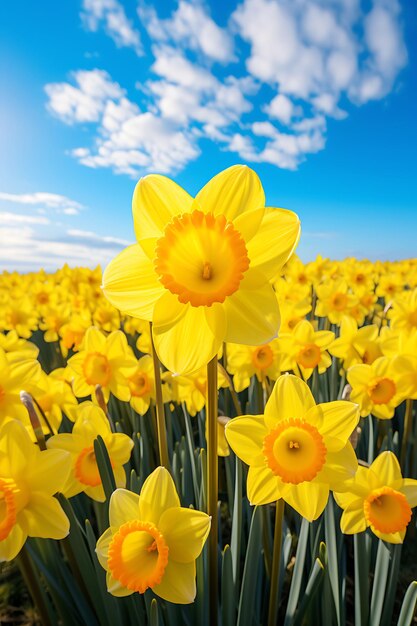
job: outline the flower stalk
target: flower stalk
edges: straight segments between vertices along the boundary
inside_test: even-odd
[[[218,521],[217,517],[218,499],[218,427],[217,423],[218,413],[218,402],[217,379],[218,375],[217,364],[217,355],[207,364],[207,409],[206,418],[208,422],[207,434],[207,512],[211,517],[211,529],[209,537],[209,574],[210,622],[211,626],[217,626],[218,588]]]
[[[268,617],[268,626],[275,626],[277,622],[277,615],[279,595],[279,581],[282,539],[282,531],[284,507],[284,501],[282,498],[276,501],[276,508],[274,532],[274,536],[273,555],[271,577]]]

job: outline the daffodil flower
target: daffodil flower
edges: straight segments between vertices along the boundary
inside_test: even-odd
[[[158,467],[145,481],[140,496],[125,489],[117,489],[110,498],[109,516],[110,526],[98,540],[96,551],[100,563],[107,572],[107,587],[109,592],[116,596],[126,596],[135,592],[143,593],[150,588],[158,596],[173,603],[184,604],[193,602],[196,594],[195,574],[195,560],[200,554],[210,529],[210,517],[202,512],[181,507],[172,477],[164,467]]]
[[[357,468],[357,459],[349,439],[359,420],[358,405],[344,401],[337,401],[316,405],[308,385],[296,376],[284,375],[279,378],[265,407],[265,414],[256,416],[248,415],[234,418],[226,425],[226,437],[231,448],[249,467],[247,486],[248,497],[251,503],[258,505],[270,503],[282,498],[309,521],[316,519],[325,508],[330,490],[354,475]]]
[[[279,325],[279,307],[270,280],[276,276],[293,251],[298,241],[300,230],[298,217],[290,211],[265,207],[265,198],[261,183],[256,174],[246,166],[234,166],[217,175],[193,198],[170,179],[157,175],[146,176],[137,183],[133,199],[133,213],[137,243],[121,252],[107,267],[103,276],[104,294],[114,306],[123,312],[152,322],[156,350],[162,362],[174,373],[189,373],[207,364],[218,352],[223,341],[253,345],[265,344],[276,336]]]
[[[341,531],[346,534],[353,534],[365,531],[367,527],[371,527],[372,532],[381,539],[391,543],[403,543],[407,526],[411,519],[412,513],[411,509],[417,505],[417,480],[402,477],[400,466],[394,453],[386,451],[378,456],[368,469],[360,466],[354,478],[346,482],[343,493],[334,492],[336,501],[343,510],[341,521]]]
[[[0,432],[0,561],[10,561],[19,553],[28,536],[44,538],[63,539],[69,532],[69,521],[54,494],[62,490],[70,469],[69,454],[61,450],[50,450],[40,451],[30,438],[24,426],[16,420],[10,420],[4,424]]]

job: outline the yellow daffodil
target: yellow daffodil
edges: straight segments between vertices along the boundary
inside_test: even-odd
[[[335,499],[343,511],[341,519],[341,531],[346,534],[353,534],[365,531],[368,526],[376,536],[385,541],[397,544],[403,542],[407,526],[411,519],[412,513],[411,509],[417,505],[417,480],[402,477],[400,466],[396,457],[392,452],[385,451],[376,458],[369,468],[359,466],[358,470],[354,478],[346,481],[343,493],[335,492]]]
[[[69,533],[69,522],[57,500],[52,496],[62,490],[70,469],[68,453],[60,450],[40,451],[30,438],[23,425],[15,420],[9,420],[0,430],[0,561],[10,561],[19,553],[28,536],[45,538],[62,539]]]
[[[26,423],[29,423],[27,411],[21,402],[20,393],[22,389],[35,394],[38,390],[38,384],[41,374],[41,368],[39,362],[34,359],[26,359],[15,362],[10,362],[4,350],[0,347],[0,424],[6,417],[18,419]]]
[[[60,336],[60,329],[69,322],[71,310],[68,304],[60,304],[55,306],[49,306],[44,313],[42,321],[39,324],[39,328],[44,331],[44,341],[48,343],[58,341]]]
[[[318,285],[316,289],[318,300],[316,306],[315,314],[320,317],[328,317],[330,323],[339,324],[343,316],[348,314],[349,309],[357,303],[357,298],[348,291],[348,287],[346,281],[336,281],[338,282]]]
[[[389,419],[393,417],[396,407],[406,398],[406,383],[402,375],[403,370],[401,357],[391,359],[387,357],[379,357],[371,365],[363,364],[353,366],[348,370],[347,379],[352,388],[350,399],[360,405],[360,413],[362,417],[372,414],[381,419]]]
[[[5,351],[7,358],[10,363],[27,359],[37,359],[39,353],[39,349],[35,344],[20,337],[14,329],[5,334],[0,334],[0,348]]]
[[[78,408],[78,404],[71,387],[63,378],[63,370],[61,369],[46,375],[43,371],[38,384],[39,390],[34,397],[44,415],[45,415],[54,433],[56,434],[61,424],[63,412],[71,421],[75,421]],[[49,432],[48,428],[41,416],[40,421],[45,433]]]
[[[149,407],[151,399],[155,400],[155,391],[154,368],[152,356],[146,355],[137,360],[137,366],[134,372],[130,374],[127,378],[128,385],[130,389],[131,395],[130,404],[135,411],[141,415],[145,414]],[[163,395],[164,401],[168,401],[168,392],[167,385],[163,384]]]
[[[133,199],[133,213],[137,243],[126,249],[111,262],[104,272],[103,283],[104,294],[115,307],[127,314],[151,321],[156,349],[161,360],[173,373],[189,373],[207,364],[218,352],[223,341],[256,345],[267,343],[276,335],[279,325],[279,310],[274,291],[269,281],[275,276],[294,250],[300,230],[298,217],[289,210],[265,208],[265,198],[261,183],[256,174],[246,166],[234,166],[217,175],[193,198],[168,178],[156,175],[146,176],[137,183]]]
[[[392,328],[396,330],[402,330],[411,331],[417,329],[417,288],[412,291],[405,291],[395,297],[392,308],[389,312],[389,317],[391,321]]]
[[[26,339],[30,338],[33,333],[38,327],[38,311],[34,309],[29,298],[25,297],[18,300],[11,300],[1,313],[0,309],[0,329],[9,330],[14,330],[17,332],[18,336]]]
[[[146,480],[139,495],[123,489],[118,489],[111,495],[109,511],[110,528],[100,537],[97,543],[96,552],[100,563],[107,573],[107,587],[109,592],[116,596],[126,596],[135,592],[143,593],[149,588],[159,597],[177,604],[185,604],[193,602],[196,594],[195,573],[195,561],[200,554],[210,529],[210,517],[202,512],[181,507],[174,483],[168,471],[162,467],[158,467]]]
[[[252,376],[256,375],[257,379],[261,382],[267,377],[271,380],[276,380],[279,376],[281,372],[280,367],[280,354],[277,339],[267,344],[258,346],[251,346],[235,344],[227,344],[227,369],[229,373],[233,375],[233,383],[236,391],[239,392],[249,387]]]
[[[112,433],[108,420],[103,411],[97,406],[90,402],[83,402],[78,409],[78,417],[74,425],[72,433],[64,433],[52,436],[47,442],[47,448],[52,449],[65,450],[70,453],[69,465],[71,469],[68,478],[62,490],[66,497],[71,497],[83,491],[93,499],[97,501],[104,501],[105,497],[101,479],[96,461],[94,449],[94,441],[99,434],[104,440],[109,456],[117,487],[124,487],[126,483],[126,476],[123,465],[129,461],[134,442],[124,433]]]
[[[137,362],[131,349],[128,345],[126,337],[121,331],[115,331],[107,337],[95,327],[90,327],[87,331],[83,341],[82,347],[78,353],[69,359],[68,366],[74,375],[73,389],[76,396],[81,398],[92,395],[93,399],[96,386],[101,385],[106,400],[108,400],[110,392],[120,400],[129,401],[131,394],[126,377],[134,372],[137,366]]]
[[[188,411],[191,416],[195,416],[197,412],[201,411],[206,404],[207,394],[207,373],[206,368],[202,367],[197,371],[187,376],[180,376],[174,375],[170,372],[164,372],[163,379],[171,387],[172,393],[172,401],[180,403],[185,402]],[[228,381],[219,367],[218,369],[218,388],[224,387],[228,387]]]
[[[279,378],[265,407],[265,414],[256,416],[247,415],[233,419],[226,425],[226,437],[230,446],[241,459],[249,465],[247,484],[248,498],[252,504],[266,504],[282,498],[309,521],[316,519],[325,508],[330,490],[354,475],[357,467],[357,460],[349,439],[359,420],[358,405],[344,401],[337,401],[316,405],[308,385],[296,376],[284,375]]]
[[[344,316],[341,321],[340,328],[340,335],[329,347],[329,352],[343,361],[343,366],[346,371],[352,366],[361,363],[370,364],[379,357],[383,355],[378,340],[378,327],[375,325],[369,325],[359,328],[356,321],[352,317]]]
[[[287,371],[292,370],[297,373],[299,371],[304,380],[308,380],[317,366],[319,373],[323,373],[331,364],[331,358],[326,350],[334,340],[334,333],[330,331],[315,331],[311,323],[306,320],[301,320],[290,334],[282,334],[278,341],[279,348],[282,355],[281,367],[282,371]]]

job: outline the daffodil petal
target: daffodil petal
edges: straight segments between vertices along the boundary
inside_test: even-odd
[[[299,378],[293,375],[287,374],[279,377],[275,384],[270,397],[267,402],[265,408],[265,422],[268,428],[272,429],[276,427],[279,421],[289,419],[304,419],[308,410],[315,406],[315,402],[308,385]]]
[[[152,263],[138,244],[134,244],[124,250],[112,260],[106,268],[103,275],[103,293],[112,305],[124,313],[140,319],[152,321],[153,311],[155,304],[165,291],[158,279]]]
[[[101,566],[105,569],[107,569],[108,553],[109,546],[111,541],[113,537],[113,532],[111,528],[108,528],[100,537],[97,542],[95,551],[99,562]]]
[[[111,527],[118,528],[123,524],[127,522],[139,519],[139,495],[123,488],[120,488],[115,490],[111,496],[109,510],[109,522]]]
[[[25,519],[25,526],[28,536],[55,539],[62,539],[68,535],[70,527],[69,521],[57,499],[51,496],[36,492],[31,495],[30,502],[20,514]]]
[[[180,501],[175,486],[174,482],[168,470],[163,467],[157,467],[145,481],[141,491],[140,502],[140,519],[143,521],[149,521],[158,526],[160,518],[164,511],[172,507],[180,507]]]
[[[51,495],[61,491],[66,481],[71,469],[71,459],[70,454],[63,450],[54,449],[56,450],[46,450],[41,452],[34,457],[34,462],[31,463],[30,471],[28,477],[28,482],[32,491],[42,491],[46,494]]]
[[[380,454],[373,462],[370,467],[370,471],[378,477],[380,484],[389,486],[397,481],[401,481],[402,479],[401,469],[397,458],[393,452],[385,451]]]
[[[329,489],[328,485],[320,483],[306,481],[295,485],[284,484],[281,490],[282,496],[288,504],[294,508],[297,512],[311,522],[318,518],[323,511],[327,503],[329,495]]]
[[[177,320],[175,324],[170,327],[159,324],[159,319],[163,314],[159,315],[160,305],[158,302],[155,312],[155,321],[152,328],[156,351],[163,364],[173,373],[184,374],[193,372],[206,365],[217,353],[220,348],[224,338],[215,336],[207,322],[205,312],[205,307],[193,307],[189,305],[184,306],[185,314]]]
[[[132,201],[132,210],[136,237],[139,242],[143,239],[148,239],[162,236],[165,227],[171,220],[176,215],[189,212],[193,202],[193,198],[183,189],[172,180],[167,177],[160,175],[151,174],[140,179],[135,188]]]
[[[337,489],[339,484],[340,483],[349,479],[354,476],[358,466],[357,457],[350,442],[347,442],[344,447],[336,452],[327,452],[325,465],[317,477],[320,482],[325,482],[329,484],[331,489]]]
[[[199,192],[196,197],[196,208],[199,208],[205,212],[210,212],[215,215],[224,214],[228,221],[232,221],[240,215],[246,212],[265,207],[265,195],[259,178],[253,170],[243,165],[235,165],[221,172],[212,178]]]
[[[249,468],[247,480],[247,495],[251,505],[261,505],[270,503],[280,499],[281,495],[280,488],[280,482],[277,476],[274,475],[270,468],[265,466],[250,466]]]
[[[106,572],[106,579],[107,591],[113,595],[117,597],[125,597],[133,594],[133,591],[121,585],[121,583],[112,576],[110,572]]]
[[[228,422],[225,428],[226,439],[236,455],[248,465],[253,465],[257,459],[263,460],[262,453],[263,441],[268,432],[263,416],[255,416],[248,415],[236,417]]]
[[[405,478],[403,482],[402,486],[400,490],[406,497],[409,504],[411,508],[417,506],[417,480]]]
[[[280,274],[282,267],[294,251],[300,236],[300,222],[298,216],[291,211],[285,209],[273,208],[266,208],[263,220],[256,234],[247,244],[248,254],[251,261],[251,266],[260,270],[270,279],[277,277]]]
[[[402,544],[407,530],[390,533],[384,533],[379,531],[372,527],[372,532],[378,537],[384,541],[395,544]]]
[[[367,524],[364,514],[363,505],[363,500],[360,498],[355,498],[345,509],[342,514],[340,523],[341,525],[341,531],[345,534],[355,534],[366,530]]]
[[[359,414],[358,405],[348,401],[332,401],[334,402],[323,403],[311,408],[307,414],[305,419],[316,427],[324,438],[325,444],[333,453],[339,450],[344,446],[356,427],[359,421]],[[328,441],[325,437],[328,436]]]
[[[153,592],[160,597],[170,602],[177,604],[188,604],[194,601],[196,595],[195,568],[195,561],[187,563],[180,563],[173,560],[169,560],[163,575],[162,582],[152,588]]]
[[[15,558],[20,551],[26,541],[27,535],[22,529],[19,525],[15,525],[12,529],[9,535],[4,540],[0,541],[0,562],[9,561]]]
[[[163,513],[160,519],[158,527],[164,538],[169,548],[169,558],[182,563],[187,563],[195,560],[201,552],[207,537],[210,530],[210,517],[205,513],[191,509],[181,508],[170,508]]]
[[[266,283],[262,286],[252,290],[241,288],[226,299],[223,305],[226,313],[227,327],[225,341],[255,346],[270,342],[278,333],[280,322],[280,315],[278,303],[273,289],[270,284]]]

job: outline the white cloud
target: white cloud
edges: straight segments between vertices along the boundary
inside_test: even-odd
[[[106,32],[113,40],[118,47],[129,47],[134,49],[138,55],[143,54],[139,32],[132,27],[132,23],[127,17],[124,8],[117,0],[83,0],[83,10],[81,15],[84,24],[87,29],[93,31],[97,31],[102,23]]]
[[[162,19],[154,7],[140,0],[139,15],[151,39],[149,54],[149,78],[137,83],[134,96],[113,80],[107,72],[99,69],[74,72],[71,81],[46,86],[49,110],[67,124],[90,122],[95,130],[93,141],[70,152],[83,165],[94,168],[110,168],[115,172],[136,177],[147,171],[177,172],[200,155],[200,142],[205,139],[217,142],[223,150],[231,150],[249,162],[269,162],[281,168],[295,169],[311,154],[322,150],[326,144],[327,119],[343,120],[348,114],[350,104],[360,105],[388,94],[407,58],[400,21],[400,8],[397,0],[371,0],[371,5],[363,5],[357,0],[239,0],[226,28],[215,23],[202,1],[179,0],[177,8]],[[83,0],[88,10],[89,28],[98,28],[117,3],[113,0]],[[236,63],[235,50],[239,52],[240,64]]]
[[[71,266],[94,267],[98,264],[104,266],[122,249],[131,242],[110,237],[104,237],[83,231],[70,231],[53,236],[45,234],[45,229],[39,232],[29,226],[11,226],[3,227],[0,222],[0,239],[3,243],[0,247],[0,267],[4,270],[35,271],[43,268],[47,271],[54,271],[67,263]]]
[[[118,84],[112,81],[108,73],[102,70],[95,69],[90,71],[82,70],[73,73],[72,76],[78,86],[74,86],[68,83],[53,83],[45,85],[45,90],[49,98],[48,107],[50,112],[69,125],[78,122],[95,122],[99,121],[108,101],[123,98],[124,92]]]
[[[46,225],[50,223],[50,220],[46,217],[17,214],[9,212],[0,212],[0,224],[4,224],[9,225],[14,223],[29,224],[39,224]]]
[[[203,5],[197,2],[189,2],[180,0],[177,9],[169,19],[159,19],[154,8],[146,5],[140,7],[138,11],[143,23],[149,34],[156,41],[172,41],[183,47],[200,52],[214,61],[227,62],[233,60],[233,40],[231,36],[226,30],[219,27],[211,18]]]
[[[60,213],[68,215],[76,215],[84,208],[82,204],[65,196],[46,192],[39,192],[19,194],[0,192],[0,201],[4,201],[14,203],[26,205],[41,206],[53,209]],[[44,209],[38,209],[38,212],[45,212]]]

